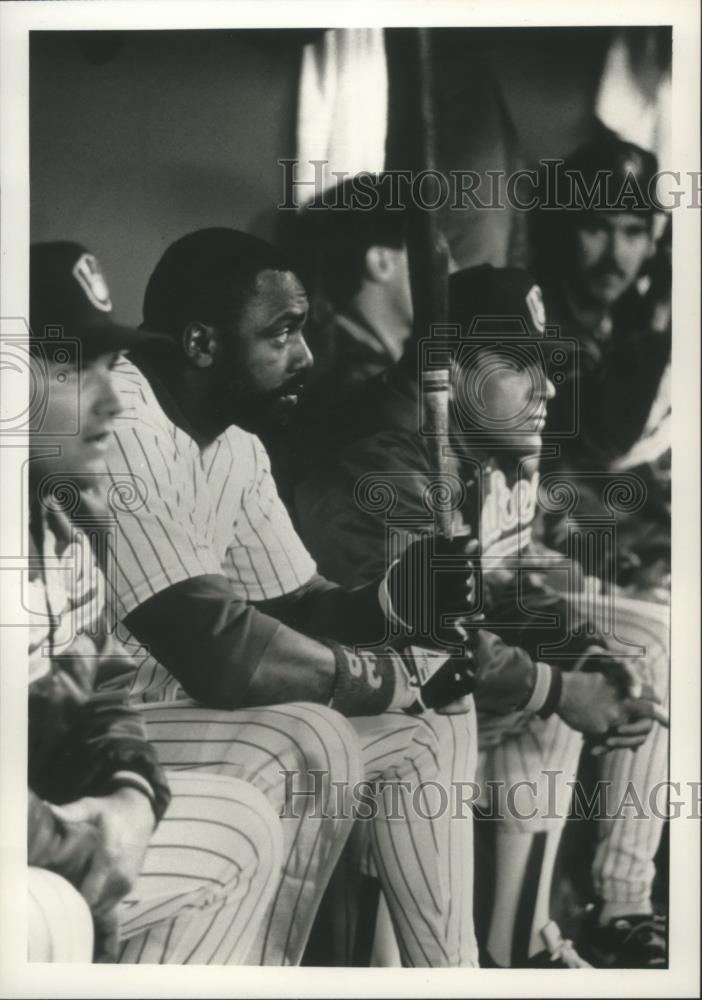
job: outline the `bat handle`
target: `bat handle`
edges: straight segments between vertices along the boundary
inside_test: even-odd
[[[450,372],[448,368],[438,368],[424,371],[422,383],[422,393],[424,409],[424,428],[427,435],[429,447],[432,453],[433,464],[440,478],[444,478],[447,471],[446,465],[445,448],[448,442],[449,424],[448,416]],[[437,502],[433,509],[435,533],[439,536],[450,540],[453,536],[453,516],[449,505],[443,505]]]

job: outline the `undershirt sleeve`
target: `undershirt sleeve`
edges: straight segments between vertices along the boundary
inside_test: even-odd
[[[131,612],[126,619],[126,625],[135,637],[150,648],[151,654],[168,669],[191,697],[208,705],[223,708],[236,708],[246,703],[249,684],[272,638],[282,627],[279,622],[236,598],[227,579],[219,573],[188,578],[160,591]]]

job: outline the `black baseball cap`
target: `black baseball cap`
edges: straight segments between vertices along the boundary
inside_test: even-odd
[[[516,268],[496,268],[488,263],[456,272],[449,277],[449,323],[460,325],[464,336],[477,335],[483,340],[492,335],[501,340],[506,336],[529,338],[540,338],[544,336],[546,319],[541,290],[535,280],[527,271]]]
[[[575,210],[588,211],[636,212],[646,214],[663,210],[657,197],[656,186],[658,162],[654,154],[631,142],[622,139],[611,130],[603,129],[596,137],[580,147],[566,159],[558,176],[558,204]],[[580,182],[574,184],[574,177]]]
[[[30,248],[30,324],[32,340],[45,339],[48,330],[61,329],[65,337],[79,340],[83,360],[125,349],[145,346],[156,342],[167,344],[169,339],[153,334],[149,334],[115,322],[110,293],[104,273],[96,257],[82,245],[67,241],[33,243]]]

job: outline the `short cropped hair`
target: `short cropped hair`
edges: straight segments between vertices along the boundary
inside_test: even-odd
[[[293,269],[284,254],[261,239],[238,230],[226,228],[207,228],[187,234],[170,245],[159,260],[147,284],[143,306],[143,328],[178,338],[188,322],[198,321],[218,326],[231,322],[252,293],[258,274],[265,270],[289,271]]]
[[[407,213],[404,207],[392,207],[392,194],[388,175],[366,173],[347,178],[334,188],[327,191],[304,207],[299,216],[297,228],[297,242],[305,267],[305,275],[313,290],[322,294],[338,308],[343,307],[361,286],[367,250],[373,246],[384,246],[399,250],[407,244]]]

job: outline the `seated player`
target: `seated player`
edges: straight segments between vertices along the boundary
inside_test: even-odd
[[[96,675],[131,668],[122,649],[104,625],[105,580],[92,544],[111,517],[99,490],[106,482],[101,461],[121,405],[113,383],[113,370],[121,352],[146,336],[115,324],[106,281],[94,256],[74,243],[53,243],[31,246],[30,354],[33,374],[42,396],[39,419],[30,438],[29,597],[31,624],[29,707],[29,959],[39,961],[113,961],[155,963],[237,964],[243,961],[255,941],[278,879],[281,861],[281,822],[258,789],[233,777],[200,773],[164,774],[139,715],[122,694],[95,692]]]
[[[513,812],[500,819],[497,840],[496,889],[487,941],[488,956],[499,965],[579,964],[574,951],[563,947],[549,922],[549,894],[555,857],[570,798],[566,779],[574,779],[581,745],[579,730],[598,739],[622,722],[620,746],[640,746],[635,756],[609,742],[612,753],[603,758],[602,773],[622,789],[631,778],[644,796],[650,783],[665,775],[665,734],[646,717],[654,712],[649,701],[602,722],[599,738],[593,725],[608,696],[607,677],[623,676],[623,665],[605,657],[605,635],[590,622],[579,595],[583,585],[577,567],[531,548],[531,525],[538,508],[539,455],[547,402],[554,392],[533,349],[544,331],[540,292],[526,273],[482,267],[455,274],[450,280],[451,320],[463,330],[463,339],[437,346],[462,350],[454,370],[451,467],[457,498],[456,525],[480,536],[487,629],[494,630],[532,656],[527,691],[510,677],[500,702],[482,691],[479,671],[476,689],[482,781],[537,782],[536,814],[526,819]],[[347,585],[358,585],[377,574],[391,540],[398,553],[417,532],[428,531],[427,496],[436,475],[421,427],[417,378],[409,359],[345,399],[340,412],[324,414],[309,434],[305,454],[309,472],[297,488],[296,513],[302,534],[323,571]],[[594,868],[595,883],[617,898],[649,891],[661,822],[623,818],[598,824],[601,840]],[[618,625],[647,647],[647,668],[653,672],[662,697],[667,683],[667,648],[661,644],[656,622],[621,600],[617,604]],[[561,662],[602,670],[603,689],[595,698],[580,700],[577,715],[568,713],[569,688],[583,677],[580,671],[559,670]],[[533,624],[533,614],[556,613],[568,634]],[[560,774],[554,808],[548,809],[549,772]],[[488,332],[471,334],[474,319],[488,317]],[[568,641],[550,661],[547,647]],[[649,958],[661,962],[660,937]],[[516,320],[524,336],[510,340]],[[615,883],[610,873],[616,865],[622,873]],[[631,951],[623,950],[622,962],[631,961]],[[549,573],[537,573],[545,559]],[[462,431],[461,417],[468,418],[468,429]]]
[[[237,774],[261,788],[282,816],[284,839],[283,876],[254,960],[274,965],[299,963],[322,894],[357,814],[344,795],[365,780],[370,804],[365,809],[372,856],[395,923],[403,965],[468,966],[477,960],[472,924],[472,888],[469,869],[471,825],[412,803],[454,761],[457,774],[468,773],[473,715],[447,717],[430,710],[408,715],[420,696],[426,709],[458,702],[473,686],[474,659],[467,653],[422,685],[413,683],[413,661],[401,642],[389,646],[393,600],[402,566],[351,592],[320,578],[279,499],[259,434],[294,410],[312,360],[303,335],[308,306],[304,289],[285,257],[262,241],[231,229],[207,229],[184,236],[166,250],[148,281],[144,302],[144,327],[169,337],[170,350],[134,352],[116,365],[115,377],[123,407],[106,460],[111,477],[131,479],[140,500],[129,509],[117,505],[115,612],[143,648],[130,689],[165,765]],[[447,612],[467,612],[472,564],[459,545],[455,554],[461,570],[445,583],[441,607]],[[421,590],[425,578],[408,581]]]

